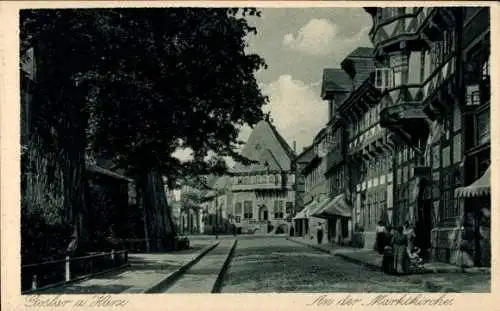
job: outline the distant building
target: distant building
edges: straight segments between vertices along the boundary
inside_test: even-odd
[[[316,228],[320,222],[326,228],[328,223],[325,218],[313,216],[313,213],[328,200],[328,192],[327,181],[325,176],[326,166],[326,160],[321,153],[320,143],[325,134],[324,128],[316,136],[312,145],[305,149],[295,160],[298,170],[298,178],[304,180],[303,200],[303,207],[299,213],[294,217],[294,222],[296,232],[301,236],[307,239],[315,239],[316,235]],[[329,239],[329,235],[327,233],[322,242],[327,243]]]
[[[232,229],[232,224],[234,223],[235,219],[233,212],[233,203],[232,199],[233,195],[231,191],[231,178],[227,175],[223,176],[211,176],[208,180],[208,190],[204,191],[203,196],[203,215],[204,215],[202,223],[203,228],[202,232],[206,234],[219,233],[229,233]]]
[[[204,191],[202,188],[191,185],[186,184],[183,185],[181,190],[180,201],[175,204],[176,207],[179,211],[178,222],[181,233],[186,234],[196,234],[203,233],[202,223],[203,213],[203,197]]]
[[[256,162],[247,166],[238,162],[230,172],[230,188],[232,196],[231,208],[228,209],[234,217],[234,225],[242,232],[267,234],[280,232],[287,233],[290,228],[291,218],[294,212],[295,194],[293,186],[295,182],[295,173],[292,167],[292,161],[295,156],[294,152],[278,132],[270,120],[266,118],[255,126],[247,142],[242,151],[242,155]]]

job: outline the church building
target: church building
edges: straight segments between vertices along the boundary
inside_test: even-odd
[[[267,116],[266,119],[258,123],[254,128],[247,142],[242,151],[242,155],[255,162],[249,165],[238,163],[230,170],[232,200],[232,204],[234,218],[233,222],[239,232],[260,234],[287,233],[291,227],[291,218],[293,214],[295,202],[295,194],[293,186],[295,182],[295,175],[292,166],[292,162],[295,156],[295,152],[278,132]]]

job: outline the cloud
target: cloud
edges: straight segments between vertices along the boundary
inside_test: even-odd
[[[290,145],[292,148],[294,140],[297,145],[297,152],[300,153],[304,147],[309,146],[317,132],[327,123],[327,103],[320,98],[319,82],[314,82],[309,84],[299,80],[295,80],[291,75],[285,74],[268,84],[262,83],[260,87],[263,93],[269,97],[270,103],[263,108],[264,112],[270,112],[273,122],[280,133]],[[192,159],[191,152],[193,151],[189,149],[178,149],[173,155],[183,161]],[[242,126],[239,136],[239,140],[247,141],[251,133],[252,129],[247,126]],[[230,167],[234,165],[234,161],[230,158],[225,158],[227,163]]]
[[[315,56],[323,56],[333,54],[336,58],[345,56],[359,46],[371,46],[368,36],[370,27],[363,28],[358,32],[351,36],[344,36],[338,25],[333,23],[327,19],[311,19],[308,23],[298,30],[296,34],[288,33],[283,38],[283,46],[289,49],[302,53]]]
[[[313,139],[316,134],[327,122],[327,112],[328,110],[326,102],[321,99],[318,87],[318,83],[307,84],[299,80],[294,80],[291,75],[281,75],[278,79],[264,86],[261,90],[269,97],[270,103],[264,110],[270,111],[273,122],[281,134],[293,148],[293,141],[297,142],[297,151],[300,152],[302,148],[311,144]]]

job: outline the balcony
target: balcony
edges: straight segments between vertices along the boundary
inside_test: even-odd
[[[421,49],[423,45],[435,40],[440,36],[442,30],[455,26],[450,8],[426,7],[409,10],[413,8],[406,8],[405,12],[391,19],[380,21],[376,20],[375,25],[369,33],[370,38],[375,48],[374,53],[375,57],[382,54],[401,49],[401,42],[411,49]]]
[[[347,154],[351,162],[361,161],[364,159],[368,159],[375,158],[379,155],[384,153],[385,151],[392,150],[392,142],[388,139],[389,135],[387,129],[383,128],[378,124],[374,125],[367,131],[360,135],[350,143]]]
[[[404,138],[406,142],[415,145],[418,140],[424,139],[428,136],[429,132],[427,117],[423,110],[421,102],[416,102],[402,101],[398,104],[390,106],[383,109],[380,114],[380,125],[383,127],[398,133]]]
[[[383,19],[375,18],[375,24],[369,34],[370,39],[375,47],[374,55],[382,54],[380,50],[394,48],[399,50],[399,42],[404,41],[419,40],[418,32],[422,25],[426,22],[428,17],[434,8],[428,7],[422,8],[405,8],[405,12],[389,19]]]

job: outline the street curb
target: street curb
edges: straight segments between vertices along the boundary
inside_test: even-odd
[[[153,293],[159,293],[162,288],[166,287],[169,283],[174,281],[187,270],[199,261],[203,257],[209,252],[219,245],[220,241],[206,247],[197,255],[186,263],[174,271],[168,274],[165,278],[153,285],[140,292],[144,294]],[[126,293],[125,291],[121,294]]]
[[[301,245],[307,246],[320,251],[336,256],[340,257],[345,260],[354,263],[363,265],[370,268],[379,270],[382,268],[381,265],[376,265],[350,256],[334,250],[327,250],[315,245],[288,238],[286,239]],[[443,274],[452,273],[475,274],[484,274],[491,273],[489,268],[463,268],[456,266],[458,267],[436,268],[423,268],[426,270],[422,274]]]
[[[296,243],[300,245],[306,246],[314,249],[325,253],[332,254],[332,252],[323,248],[320,247],[316,245],[314,245],[307,243],[292,239],[291,239],[287,237],[286,240]]]
[[[64,281],[57,283],[48,285],[32,290],[23,291],[21,294],[24,295],[37,294],[41,294],[47,290],[72,284],[80,281],[84,281],[95,277],[122,271],[129,269],[131,265],[128,263],[124,264],[124,265],[95,273],[90,274],[79,277],[69,281]]]
[[[220,293],[222,286],[224,276],[228,268],[234,254],[238,240],[234,239],[236,240],[233,240],[233,244],[228,252],[225,260],[214,283],[211,293]]]

